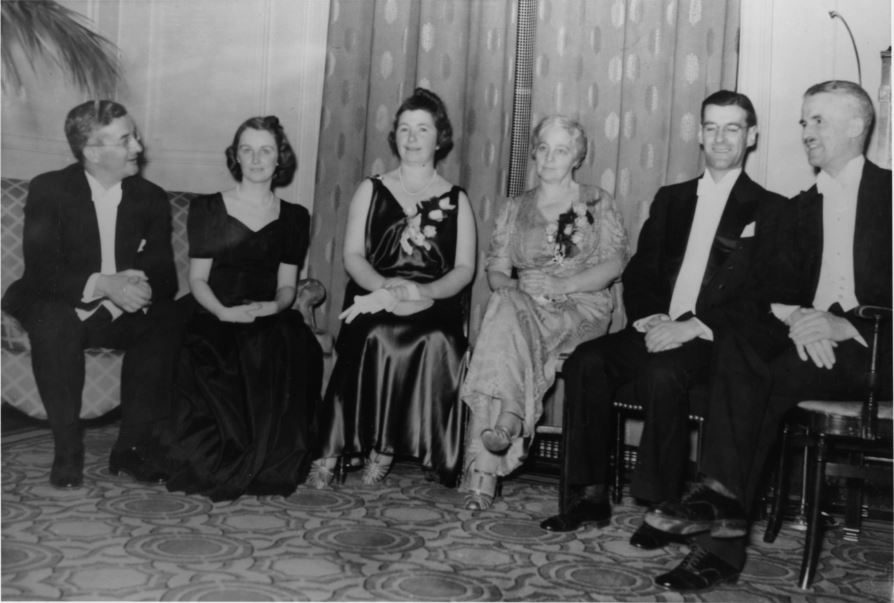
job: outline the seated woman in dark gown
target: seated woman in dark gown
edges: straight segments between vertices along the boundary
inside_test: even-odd
[[[176,445],[171,463],[177,467],[166,484],[169,490],[203,494],[214,500],[232,499],[244,494],[290,495],[306,475],[310,463],[311,427],[322,384],[322,351],[299,311],[291,309],[296,295],[297,277],[308,247],[310,216],[304,207],[279,200],[271,189],[289,182],[296,167],[295,157],[276,116],[250,118],[240,126],[226,154],[229,169],[238,183],[232,190],[193,199],[188,217],[190,295],[182,299],[187,317],[186,335],[178,363],[175,384]]]
[[[315,462],[309,481],[316,488],[325,488],[331,481],[338,455],[360,453],[367,456],[361,482],[374,486],[386,476],[395,455],[413,456],[447,485],[455,484],[461,461],[462,415],[458,392],[464,372],[467,341],[464,331],[463,295],[474,274],[476,239],[474,218],[465,192],[440,176],[435,166],[452,149],[452,129],[440,97],[429,91],[418,87],[397,111],[388,143],[401,162],[396,170],[362,181],[353,198],[348,216],[344,250],[345,267],[351,279],[346,287],[344,321],[336,343],[337,358],[320,413],[321,458]]]

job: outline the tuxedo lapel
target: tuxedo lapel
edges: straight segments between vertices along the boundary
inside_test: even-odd
[[[133,179],[128,178],[122,181],[122,198],[118,208],[116,224],[115,250],[116,264],[120,270],[122,266],[128,266],[132,264],[133,256],[137,251],[140,239],[140,232],[134,228],[141,222],[138,218],[139,206],[139,201],[133,190]]]
[[[669,212],[667,226],[667,264],[670,289],[672,292],[684,258],[693,223],[697,199],[697,178],[681,189],[680,194],[674,201],[671,212]]]
[[[98,272],[102,262],[99,230],[95,206],[92,199],[92,193],[84,169],[76,164],[67,175],[64,189],[68,199],[62,202],[69,206],[63,209],[63,215],[69,216],[68,224],[61,224],[63,230],[69,234],[64,238],[68,243],[66,252],[74,256],[81,255],[85,257],[88,266],[94,266]]]
[[[876,250],[874,233],[877,231],[878,221],[884,219],[876,203],[878,191],[870,169],[871,164],[866,161],[858,190],[855,232],[862,236],[855,236],[853,252],[854,262],[855,294],[860,294],[860,289],[857,283],[863,283],[872,278],[871,270],[874,254],[883,251],[888,254],[891,250]]]
[[[808,305],[812,304],[818,284],[820,272],[824,239],[823,232],[823,198],[814,185],[800,196],[800,200],[797,208],[798,214],[798,232],[802,233],[800,254],[805,258],[804,271],[806,286],[805,291],[809,292],[811,298],[805,301]]]
[[[706,287],[714,277],[718,269],[722,267],[731,253],[739,246],[742,232],[745,227],[754,220],[757,204],[757,200],[752,193],[752,180],[743,172],[737,180],[731,191],[716,231],[701,285],[702,290]]]

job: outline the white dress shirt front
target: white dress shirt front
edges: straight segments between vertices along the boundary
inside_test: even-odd
[[[855,292],[853,251],[858,191],[865,160],[862,155],[851,160],[835,178],[822,171],[817,177],[817,189],[823,196],[823,247],[820,274],[813,304],[815,309],[826,310],[835,303],[839,303],[843,310],[847,311],[859,305]]]
[[[698,199],[683,261],[673,291],[669,311],[670,318],[675,319],[687,312],[695,312],[696,304],[701,288],[710,253],[719,223],[732,188],[741,173],[741,168],[726,173],[717,183],[707,170],[698,183]]]
[[[95,293],[96,281],[100,275],[112,275],[117,273],[115,254],[115,237],[118,207],[122,198],[121,181],[107,189],[95,178],[90,173],[85,171],[96,213],[99,233],[101,252],[101,263],[100,272],[92,274],[86,282],[82,297],[82,302],[88,303],[99,298]],[[112,316],[113,320],[123,314],[123,310],[109,300],[104,300],[100,305],[106,307]],[[99,305],[91,310],[76,309],[77,314],[83,322],[98,309]]]

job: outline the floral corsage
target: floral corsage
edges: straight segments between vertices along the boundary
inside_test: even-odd
[[[570,258],[577,254],[584,239],[583,231],[585,227],[594,223],[594,217],[587,207],[595,205],[598,200],[585,203],[579,202],[574,203],[569,210],[559,215],[556,221],[548,223],[546,229],[546,237],[547,243],[553,246],[553,258],[556,263],[562,263],[565,258]]]
[[[400,237],[400,245],[403,251],[409,255],[413,254],[414,246],[428,250],[432,249],[429,240],[434,238],[437,234],[437,228],[446,218],[448,212],[456,211],[458,206],[451,204],[449,197],[443,197],[421,202],[414,208],[414,214],[407,213],[407,223]]]

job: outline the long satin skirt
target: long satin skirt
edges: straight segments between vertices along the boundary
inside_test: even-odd
[[[402,318],[386,312],[359,316],[350,324],[343,324],[336,346],[338,356],[323,402],[319,419],[319,432],[322,439],[319,457],[332,457],[344,454],[368,454],[372,449],[379,453],[415,458],[443,484],[450,487],[455,486],[460,468],[462,449],[463,406],[459,398],[459,389],[465,374],[467,341],[462,332],[461,312],[451,304],[436,303],[430,309]]]

